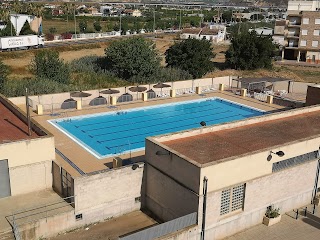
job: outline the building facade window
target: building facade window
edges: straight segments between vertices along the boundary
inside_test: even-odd
[[[303,24],[309,24],[309,18],[303,18]]]
[[[241,184],[222,191],[221,196],[221,198],[220,215],[224,215],[237,210],[242,209],[243,209],[245,192],[245,184]]]
[[[301,40],[300,45],[301,46],[306,46],[307,45],[307,41],[305,40]]]
[[[318,41],[312,41],[312,47],[318,47]]]
[[[314,35],[315,36],[319,36],[320,34],[320,30],[314,30],[313,36]]]
[[[315,19],[315,24],[320,24],[320,19],[318,18]]]
[[[307,35],[308,34],[308,30],[302,30],[301,34],[303,35]]]

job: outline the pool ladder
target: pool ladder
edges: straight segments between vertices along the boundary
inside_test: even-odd
[[[61,115],[64,119],[63,121],[66,122],[71,122],[71,118],[69,118],[67,112],[62,112]]]

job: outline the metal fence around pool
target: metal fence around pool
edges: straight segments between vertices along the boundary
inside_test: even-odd
[[[193,225],[197,224],[197,213],[195,212],[190,214],[189,214],[179,218],[151,227],[135,233],[124,236],[120,236],[118,240],[149,240],[157,238],[180,230]]]

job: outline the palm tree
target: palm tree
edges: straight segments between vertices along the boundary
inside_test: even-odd
[[[18,37],[17,22],[18,24],[17,18],[18,20],[18,14],[21,13],[22,9],[22,7],[21,2],[20,2],[17,0],[15,0],[11,6],[12,9],[15,13],[15,23],[16,27],[15,25],[16,34]]]
[[[72,9],[72,5],[69,3],[65,3],[63,7],[64,14],[66,14],[67,20],[67,31],[65,32],[69,32],[69,26],[68,19],[70,12],[71,14]]]
[[[74,15],[74,22],[75,26],[74,24],[75,32],[75,37],[77,33],[76,32],[76,13],[77,5],[76,4],[72,4],[72,8]]]

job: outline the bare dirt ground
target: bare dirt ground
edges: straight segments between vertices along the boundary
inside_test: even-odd
[[[213,60],[216,65],[216,70],[205,75],[205,77],[218,77],[228,75],[232,75],[246,77],[281,77],[303,82],[318,83],[320,82],[320,67],[294,66],[281,66],[275,65],[272,70],[267,70],[263,69],[251,71],[238,71],[226,68],[225,63],[225,53],[229,47],[228,45],[214,45],[213,48],[216,55]],[[34,51],[29,52],[9,53],[6,55],[0,56],[3,60],[4,64],[8,65],[11,69],[11,74],[8,76],[12,79],[19,79],[32,76],[28,67],[34,55]],[[111,43],[102,43],[88,46],[88,49],[79,49],[73,50],[61,48],[59,50],[61,59],[63,59],[67,62],[86,56],[94,55],[97,56],[104,56],[104,49]],[[165,51],[177,41],[177,35],[164,35],[154,38],[149,38],[156,43],[155,44],[157,50],[161,58],[161,65],[165,67]]]
[[[98,240],[102,239],[105,240],[116,240],[120,236],[138,230],[148,227],[152,225],[157,224],[157,222],[140,211],[136,211],[110,220],[92,225],[76,230],[72,232],[63,234],[53,238],[50,238],[50,240]]]

